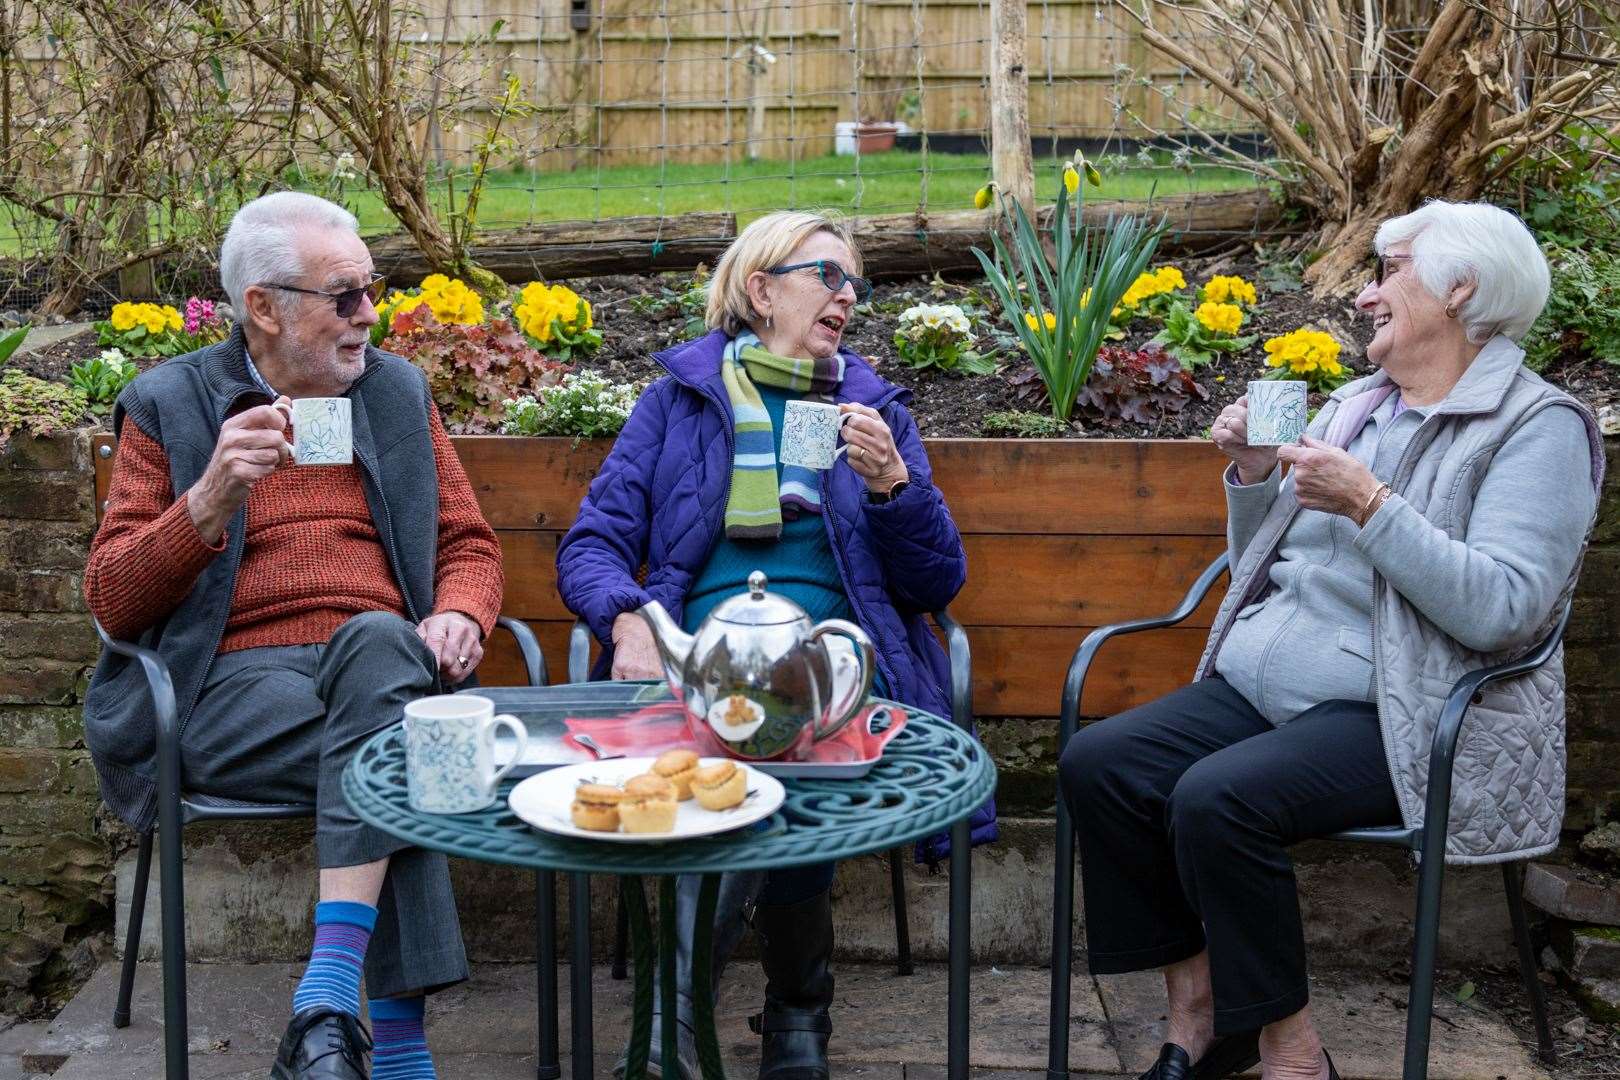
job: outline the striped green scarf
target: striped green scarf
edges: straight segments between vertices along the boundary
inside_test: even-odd
[[[735,447],[731,488],[725,515],[726,536],[730,539],[774,540],[780,538],[784,514],[793,519],[801,512],[820,513],[819,476],[815,470],[789,465],[778,471],[774,431],[769,416],[754,383],[831,399],[844,375],[845,361],[841,355],[812,360],[781,357],[764,350],[755,334],[745,331],[727,344],[720,369],[734,416]]]

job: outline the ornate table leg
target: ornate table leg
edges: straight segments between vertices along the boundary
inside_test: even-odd
[[[692,987],[697,1057],[703,1080],[726,1080],[715,1026],[712,978],[713,945],[712,938],[720,881],[720,875],[711,874],[702,876],[696,909],[693,938]]]
[[[949,902],[949,937],[948,1046],[947,1070],[948,1080],[969,1080],[969,1050],[968,1046],[971,909],[971,837],[968,817],[964,817],[951,828]]]
[[[622,878],[622,893],[627,911],[634,972],[631,1025],[625,1076],[625,1080],[645,1080],[649,1056],[653,997],[653,975],[652,971],[653,949],[642,880],[635,875]]]

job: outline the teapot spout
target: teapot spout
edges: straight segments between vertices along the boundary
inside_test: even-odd
[[[636,611],[649,625],[670,688],[677,698],[683,698],[683,676],[694,642],[694,636],[686,633],[673,620],[658,601],[650,601]]]

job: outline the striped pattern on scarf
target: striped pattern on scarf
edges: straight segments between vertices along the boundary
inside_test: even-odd
[[[841,355],[811,360],[777,356],[765,350],[756,335],[746,331],[727,343],[720,369],[734,415],[734,456],[731,489],[725,513],[726,536],[730,539],[774,540],[780,538],[784,516],[795,519],[799,513],[821,513],[818,471],[790,464],[778,470],[774,430],[755,383],[829,400],[844,376],[845,361]]]

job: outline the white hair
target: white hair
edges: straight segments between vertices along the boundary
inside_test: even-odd
[[[345,230],[358,234],[358,220],[349,211],[323,198],[303,192],[285,191],[266,194],[242,206],[234,215],[220,249],[220,280],[238,321],[247,320],[244,293],[249,286],[266,283],[293,284],[304,274],[297,234],[307,229]]]
[[[1377,231],[1373,247],[1381,256],[1391,244],[1409,242],[1416,278],[1429,293],[1443,302],[1457,286],[1473,282],[1476,290],[1457,312],[1470,342],[1482,344],[1498,333],[1516,342],[1526,334],[1544,307],[1551,287],[1547,261],[1527,226],[1513,213],[1485,202],[1458,203],[1432,199],[1414,212],[1384,221]]]

